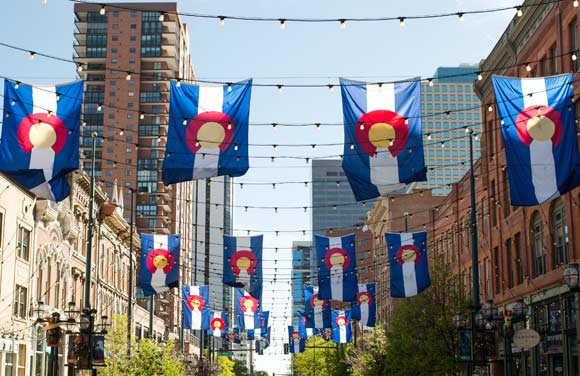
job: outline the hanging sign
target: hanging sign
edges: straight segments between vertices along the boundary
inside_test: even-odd
[[[517,347],[524,349],[530,349],[538,345],[540,341],[540,336],[538,332],[532,329],[522,329],[515,332],[513,339],[513,344]]]

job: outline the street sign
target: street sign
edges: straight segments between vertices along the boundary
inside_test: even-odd
[[[218,351],[218,355],[221,356],[233,357],[233,352],[231,351]]]
[[[513,338],[513,344],[517,347],[524,349],[530,349],[538,345],[540,341],[540,337],[539,333],[532,329],[521,329],[516,331]]]

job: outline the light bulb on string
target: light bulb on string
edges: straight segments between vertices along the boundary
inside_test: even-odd
[[[277,91],[278,93],[282,93],[283,89],[283,85],[277,85]]]
[[[479,72],[477,76],[477,78],[479,81],[483,80],[483,76],[481,72]]]
[[[492,112],[493,111],[493,107],[494,106],[490,105],[488,107],[488,112]]]
[[[523,12],[521,8],[522,7],[517,7],[516,9],[516,13],[518,17],[522,17],[523,16]]]
[[[162,22],[164,22],[165,18],[165,14],[164,13],[160,13],[159,17],[159,21]]]
[[[277,131],[277,128],[278,124],[276,123],[272,123],[272,129],[273,131]]]
[[[320,131],[321,124],[319,123],[315,123],[315,127],[316,131]]]
[[[400,28],[404,28],[405,26],[405,17],[400,17],[399,20],[399,24]]]
[[[181,80],[179,77],[176,82],[176,87],[180,87],[181,85]]]
[[[465,14],[461,13],[456,14],[458,15],[458,18],[461,23],[463,23],[465,19],[464,16],[464,15]]]
[[[427,136],[427,140],[431,141],[432,139],[432,137],[430,133],[428,133]]]
[[[573,2],[573,6],[574,8],[578,7],[579,3],[578,0],[574,0]]]
[[[527,63],[525,68],[527,72],[530,72],[532,69],[531,65],[528,63]]]
[[[20,83],[19,81],[16,81],[14,85],[14,87],[17,91],[19,89]]]
[[[105,6],[103,4],[100,9],[99,14],[102,16],[104,16],[106,12]]]
[[[334,87],[331,83],[330,85],[329,83],[328,88],[330,92],[334,92]]]
[[[130,81],[131,79],[131,71],[127,71],[126,78],[127,81]]]
[[[219,18],[219,25],[223,27],[225,24],[225,17],[221,16]]]
[[[34,51],[30,51],[29,54],[29,58],[31,61],[35,59],[34,58],[36,54]]]
[[[232,91],[232,83],[227,83],[227,91],[230,92]]]
[[[145,114],[144,113],[140,113],[140,120],[144,120],[145,116]]]
[[[285,28],[285,21],[284,19],[280,19],[279,22],[279,24],[280,30],[284,30]]]
[[[102,111],[102,104],[99,103],[97,107],[97,111],[99,112]]]
[[[345,19],[341,19],[340,21],[339,19],[339,26],[341,30],[344,30],[346,27],[346,21]]]
[[[272,145],[274,153],[276,151],[277,147],[277,146],[275,143],[274,145]]]
[[[431,79],[429,79],[428,82],[429,87],[433,87],[434,85],[433,80]]]
[[[47,4],[47,0],[41,0],[41,5],[46,5]]]
[[[575,51],[571,56],[571,59],[574,61],[578,60],[577,59],[577,55]]]

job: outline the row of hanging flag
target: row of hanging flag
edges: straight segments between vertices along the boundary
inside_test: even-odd
[[[543,78],[513,78],[494,76],[493,81],[505,147],[512,205],[537,205],[567,192],[580,184],[580,159],[578,154],[572,98],[573,92],[571,73]],[[340,79],[344,122],[344,156],[342,166],[357,201],[371,199],[398,189],[408,184],[427,180],[422,137],[421,86],[420,81],[380,84],[359,82]],[[2,128],[0,150],[0,170],[41,197],[59,201],[71,193],[65,175],[79,168],[79,135],[83,81],[49,87],[34,87],[5,80],[4,93],[4,120]],[[169,131],[162,171],[162,181],[167,184],[226,175],[237,177],[244,175],[249,168],[248,151],[248,130],[252,79],[234,85],[202,86],[171,82],[170,97]]]
[[[359,284],[356,271],[355,236],[350,234],[338,237],[315,236],[318,265],[318,287],[304,285],[305,311],[300,313],[299,324],[305,328],[296,332],[290,327],[289,338],[294,350],[304,346],[295,340],[305,339],[310,335],[328,333],[327,338],[342,343],[351,341],[350,321],[354,319],[364,326],[374,327],[376,318],[375,283]],[[224,236],[223,276],[222,281],[227,286],[236,287],[234,327],[230,329],[228,312],[215,310],[208,306],[209,286],[182,286],[183,328],[207,331],[210,336],[230,338],[235,334],[234,329],[247,331],[249,339],[269,339],[268,311],[263,311],[261,305],[263,274],[262,259],[263,235],[246,237]],[[427,241],[426,232],[385,234],[389,258],[391,295],[395,297],[410,297],[418,294],[430,285],[426,248]],[[142,255],[139,284],[144,296],[151,296],[179,286],[180,235],[141,234]],[[331,311],[331,301],[351,302],[351,309],[341,312]]]

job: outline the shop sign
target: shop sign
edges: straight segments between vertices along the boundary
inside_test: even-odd
[[[529,349],[534,347],[538,345],[540,341],[540,336],[538,332],[532,329],[521,329],[516,331],[513,338],[513,344],[518,347],[524,349]]]

